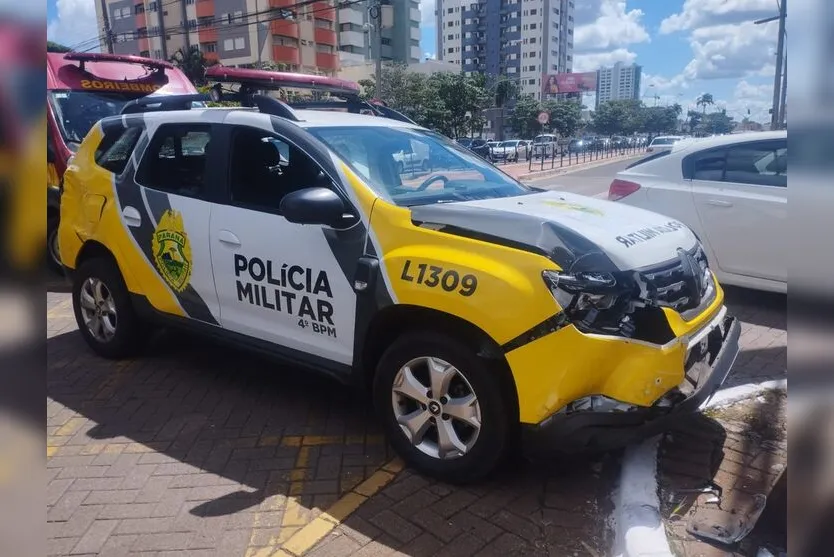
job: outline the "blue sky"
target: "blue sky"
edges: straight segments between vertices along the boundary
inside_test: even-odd
[[[739,120],[750,111],[753,120],[767,122],[772,91],[777,30],[777,22],[756,26],[752,21],[777,14],[776,0],[575,0],[577,6],[575,40],[574,71],[587,71],[619,61],[639,63],[643,68],[643,102],[654,104],[653,94],[659,96],[658,104],[680,103],[686,110],[702,92],[712,92],[719,106]],[[72,46],[96,36],[94,0],[47,0],[48,37]],[[421,48],[426,55],[435,56],[434,0],[420,0],[423,14]]]

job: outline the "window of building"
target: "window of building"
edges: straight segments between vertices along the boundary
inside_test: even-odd
[[[530,26],[530,30],[535,30],[537,25],[536,23],[531,23]]]
[[[235,50],[239,50],[245,48],[245,38],[241,37],[239,37],[234,39]]]
[[[223,43],[223,50],[225,51],[229,51],[234,50],[234,39],[225,39]]]
[[[229,21],[229,14],[227,13],[222,13],[220,16],[219,23],[224,25],[228,23]]]
[[[243,16],[243,11],[242,11],[239,10],[234,12],[234,19],[237,21],[241,21],[244,19]]]
[[[216,52],[217,50],[217,43],[211,42],[213,43],[205,43],[201,45],[202,47],[203,52],[212,53]]]
[[[460,52],[460,47],[455,47],[455,52],[457,52],[455,53]]]
[[[453,40],[454,38],[454,34],[448,34],[447,39],[448,40]]]
[[[189,29],[196,29],[197,25],[197,20],[195,19],[192,19],[188,20],[188,25]]]
[[[536,43],[536,37],[532,37],[529,39],[529,43],[532,44]]]
[[[314,23],[315,27],[319,28],[328,29],[332,29],[332,22],[328,20],[319,18],[315,18]]]
[[[535,79],[529,79],[528,82],[529,85],[535,85],[536,81]]]
[[[454,53],[454,49],[455,48],[451,47],[449,48],[448,48],[447,52],[450,53]]]
[[[530,15],[533,16],[533,15],[537,15],[537,9],[531,9],[530,11]]]
[[[317,44],[316,47],[316,51],[318,52],[331,54],[335,51],[334,50],[333,46],[324,44]]]
[[[151,11],[157,11],[158,9],[158,4],[156,0],[152,0],[154,1],[149,2],[148,6],[148,10]]]
[[[204,180],[207,157],[206,149],[210,141],[210,125],[202,124],[166,124],[159,128],[149,146],[137,172],[137,181],[143,186],[184,196],[202,198],[204,193]]]
[[[141,14],[145,12],[145,9],[144,4],[136,4],[134,7],[134,13],[137,14]]]
[[[273,45],[284,46],[298,47],[299,43],[298,39],[294,38],[275,35],[273,35]]]
[[[186,5],[193,5],[195,2],[195,0],[186,0]]]

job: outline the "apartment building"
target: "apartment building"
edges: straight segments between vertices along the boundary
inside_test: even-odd
[[[463,71],[469,73],[481,72],[491,75],[505,75],[518,80],[521,93],[541,98],[543,74],[571,72],[573,67],[574,0],[437,0],[437,47],[438,59],[460,65]]]
[[[381,52],[382,60],[413,64],[419,62],[421,57],[420,40],[420,28],[421,14],[418,0],[382,0],[381,5],[390,7],[383,19],[383,26],[381,40]],[[349,66],[360,66],[377,58],[372,41],[373,36],[368,27],[369,19],[369,3],[361,2],[340,7],[338,11],[339,51],[341,65]]]
[[[333,0],[322,0],[301,6],[297,0],[95,0],[98,25],[104,38],[107,27],[111,32],[111,41],[102,38],[102,51],[168,59],[180,48],[197,44],[207,59],[216,60],[232,67],[267,61],[285,64],[288,70],[314,74],[334,75],[339,67],[336,16]]]
[[[632,99],[636,100],[640,98],[640,87],[642,67],[636,64],[625,65],[619,62],[608,68],[600,68],[597,73],[596,108],[601,103],[614,100]]]

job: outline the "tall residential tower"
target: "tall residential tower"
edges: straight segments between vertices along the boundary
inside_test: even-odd
[[[642,67],[636,64],[626,65],[619,62],[608,68],[600,68],[597,73],[597,84],[596,107],[601,103],[613,100],[639,99]]]
[[[505,75],[519,83],[521,93],[541,98],[543,74],[570,73],[573,67],[574,0],[437,0],[437,57],[441,60],[461,65],[464,72],[471,73],[483,72],[489,75]]]

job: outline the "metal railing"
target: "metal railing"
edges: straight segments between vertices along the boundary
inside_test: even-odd
[[[573,165],[630,155],[638,155],[646,152],[646,144],[624,145],[601,144],[585,147],[579,150],[571,150],[568,144],[553,146],[552,154],[549,147],[544,148],[536,146],[530,148],[527,161],[529,172],[547,170],[568,167]],[[493,164],[514,164],[523,160],[524,156],[514,157],[513,162],[508,162],[506,158],[502,160],[493,160]]]

